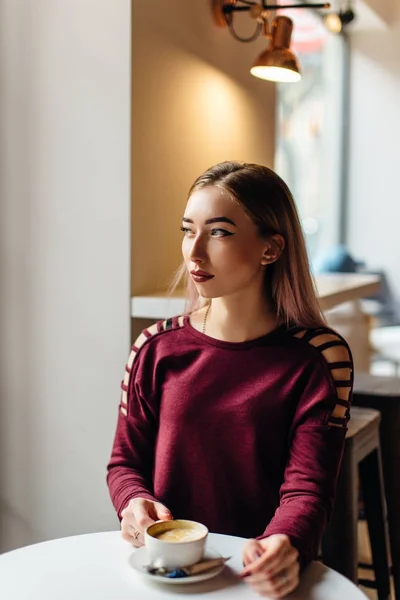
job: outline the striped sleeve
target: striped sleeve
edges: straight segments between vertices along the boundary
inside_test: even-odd
[[[327,368],[330,372],[331,378],[331,382],[335,391],[334,397],[335,401],[331,411],[328,415],[327,421],[327,425],[331,427],[341,427],[346,428],[350,415],[350,410],[354,376],[354,370],[352,357],[350,349],[345,340],[335,332],[326,328],[314,330],[302,330],[296,333],[296,337],[300,337],[304,341],[312,345],[320,354],[323,358]]]
[[[119,405],[117,425],[110,460],[107,467],[107,482],[111,498],[119,518],[121,519],[121,513],[131,499],[138,497],[154,500],[152,476],[153,471],[155,446],[158,427],[158,409],[151,390],[152,373],[156,367],[152,353],[148,351],[149,341],[156,336],[172,327],[172,321],[160,321],[148,329],[144,330],[132,347],[128,361],[125,367],[125,374],[121,384],[121,393]]]
[[[293,545],[299,550],[301,568],[317,557],[320,543],[332,511],[336,485],[342,457],[348,420],[350,416],[350,408],[353,380],[353,363],[348,345],[341,337],[331,330],[325,328],[317,331],[299,331],[296,335],[315,348],[318,353],[305,376],[303,388],[293,420],[290,439],[290,448],[283,481],[280,490],[280,504],[274,516],[260,539],[279,533],[288,535]]]

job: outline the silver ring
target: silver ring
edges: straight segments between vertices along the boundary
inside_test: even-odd
[[[138,540],[138,538],[140,534],[141,533],[137,530],[134,530],[133,540],[134,538],[134,540]]]
[[[282,580],[284,586],[286,586],[288,582],[288,577],[287,579],[286,571],[283,571],[281,576]]]

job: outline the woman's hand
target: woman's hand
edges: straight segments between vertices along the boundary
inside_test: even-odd
[[[160,520],[169,520],[173,518],[169,510],[161,503],[141,498],[136,498],[131,500],[127,506],[122,511],[121,529],[122,537],[136,547],[140,547],[144,545],[144,532],[147,527],[153,523]]]
[[[283,534],[275,534],[261,541],[252,539],[248,540],[245,545],[243,551],[243,562],[245,566],[240,576],[251,585],[254,590],[262,596],[267,596],[273,598],[282,598],[294,590],[299,585],[299,571],[298,552],[291,544],[289,537]]]

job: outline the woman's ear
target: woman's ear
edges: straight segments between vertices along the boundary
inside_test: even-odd
[[[279,259],[284,249],[285,245],[285,241],[284,237],[280,234],[272,234],[268,239],[268,244],[264,252],[262,257],[261,264],[264,265],[271,264]]]

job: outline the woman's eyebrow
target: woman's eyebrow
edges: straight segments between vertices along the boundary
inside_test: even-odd
[[[224,222],[236,226],[236,225],[232,220],[227,217],[222,216],[220,217],[216,217],[206,220],[205,223],[206,225],[219,222]],[[185,217],[184,218],[183,216],[182,221],[188,223],[193,223],[193,220]]]

